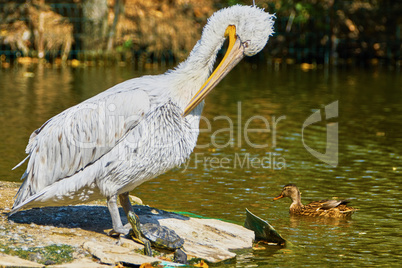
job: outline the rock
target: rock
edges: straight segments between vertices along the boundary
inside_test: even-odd
[[[187,255],[197,258],[200,258],[212,263],[216,263],[235,258],[237,255],[229,250],[234,250],[252,248],[252,244],[255,236],[253,231],[247,229],[242,226],[214,219],[204,219],[192,218],[166,211],[144,206],[134,206],[135,211],[139,217],[142,224],[149,222],[156,223],[174,230],[179,236],[185,240],[183,249]]]
[[[132,265],[139,265],[143,263],[147,263],[160,262],[161,260],[156,258],[143,255],[135,252],[128,248],[117,246],[111,245],[107,243],[91,242],[85,242],[82,247],[89,252],[103,263],[112,264],[122,263],[126,263]]]
[[[118,245],[123,247],[128,248],[132,250],[141,250],[145,247],[144,246],[136,242],[131,239],[126,238],[124,237],[120,237],[118,243]]]
[[[143,205],[143,201],[138,197],[137,196],[129,195],[129,197],[132,203],[133,203],[137,205]]]
[[[22,259],[18,257],[0,253],[0,267],[44,267],[44,265],[38,264],[38,263]]]
[[[201,219],[191,218],[186,221],[181,221],[177,219],[160,219],[160,224],[172,229],[175,230],[178,235],[185,240],[183,248],[187,254],[214,263],[223,261],[234,258],[237,255],[229,250],[252,248],[252,244],[255,233],[241,226],[213,219]]]
[[[70,263],[67,263],[59,265],[55,265],[47,266],[49,268],[83,268],[81,267],[90,268],[103,268],[110,267],[110,265],[107,265],[94,262],[91,260],[84,258],[80,259],[78,259]]]
[[[254,238],[254,232],[238,225],[214,219],[207,219],[191,218],[178,214],[146,206],[135,205],[134,209],[142,224],[148,223],[148,222],[165,226],[175,231],[185,242],[182,250],[187,254],[189,258],[197,258],[202,259],[211,263],[217,263],[235,258],[237,255],[230,250],[246,249],[251,248]],[[105,263],[113,264],[118,262],[122,262],[137,265],[145,262],[150,263],[162,260],[155,258],[151,258],[135,252],[135,250],[144,248],[143,246],[127,238],[121,237],[118,242],[119,246],[106,243],[92,242],[84,242],[83,248]]]
[[[91,202],[90,204],[60,207],[49,207],[33,209],[18,212],[9,218],[2,208],[11,207],[13,198],[18,190],[18,184],[6,185],[3,181],[0,187],[0,213],[0,241],[14,241],[4,244],[4,250],[11,245],[16,248],[30,248],[45,247],[55,242],[59,245],[70,245],[73,251],[72,256],[79,260],[63,265],[51,265],[57,267],[92,267],[84,262],[94,263],[94,267],[101,267],[99,263],[93,262],[87,251],[105,263],[115,264],[119,262],[137,264],[159,261],[162,263],[166,260],[173,259],[173,252],[156,249],[153,250],[157,258],[151,258],[135,253],[144,246],[122,236],[118,239],[107,236],[103,230],[111,227],[111,219],[107,208],[104,204],[104,200]],[[254,237],[254,232],[241,226],[213,219],[206,219],[192,218],[146,206],[134,206],[135,211],[139,217],[141,223],[151,222],[165,226],[173,230],[185,240],[183,251],[188,255],[188,259],[197,258],[213,263],[217,263],[237,257],[231,250],[251,248]],[[11,256],[0,254],[0,266],[43,267],[43,265]],[[124,224],[127,222],[124,211],[119,209]]]
[[[258,241],[264,241],[268,243],[271,243],[275,245],[280,245],[285,246],[287,242],[266,220],[264,220],[257,216],[252,213],[246,208],[246,219],[244,225],[247,229],[254,231],[255,235],[255,240]]]

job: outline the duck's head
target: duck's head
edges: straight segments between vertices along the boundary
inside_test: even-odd
[[[299,190],[295,184],[288,184],[284,186],[280,195],[274,198],[274,200],[277,200],[285,197],[289,197],[290,198],[294,201],[296,200],[300,200],[300,197],[301,195]]]

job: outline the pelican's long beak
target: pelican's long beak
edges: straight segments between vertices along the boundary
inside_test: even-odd
[[[281,193],[280,195],[274,198],[273,200],[277,200],[283,198],[284,197]]]
[[[206,96],[226,75],[231,69],[239,63],[244,56],[244,47],[240,40],[236,34],[236,29],[234,25],[230,25],[226,30],[225,34],[229,39],[229,44],[228,49],[223,59],[220,63],[216,69],[192,99],[185,109],[183,115],[184,116],[188,115]]]

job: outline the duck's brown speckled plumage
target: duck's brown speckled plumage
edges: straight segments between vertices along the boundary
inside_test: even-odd
[[[301,195],[299,190],[295,184],[289,184],[285,185],[280,195],[273,199],[276,200],[284,197],[288,197],[292,199],[292,203],[289,210],[290,214],[297,215],[316,217],[343,218],[346,218],[351,216],[355,209],[346,205],[351,201],[345,200],[328,200],[314,201],[304,206],[301,202]]]

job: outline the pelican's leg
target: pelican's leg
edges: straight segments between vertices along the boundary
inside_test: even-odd
[[[119,197],[120,203],[123,208],[127,217],[128,217],[128,215],[129,211],[134,212],[131,202],[129,198],[129,192],[125,192],[125,193],[119,195]],[[124,227],[124,228],[129,230],[131,227],[130,223],[127,223]]]
[[[127,217],[129,211],[135,212],[134,211],[129,198],[129,192],[125,192],[125,193],[119,195],[119,197],[120,203],[124,210],[126,214]]]
[[[119,234],[128,234],[129,230],[129,229],[123,227],[123,225],[120,216],[117,204],[117,195],[113,195],[113,196],[108,198],[107,201],[108,207],[112,220],[113,227],[113,231],[108,234],[111,235],[113,234],[113,232]]]

